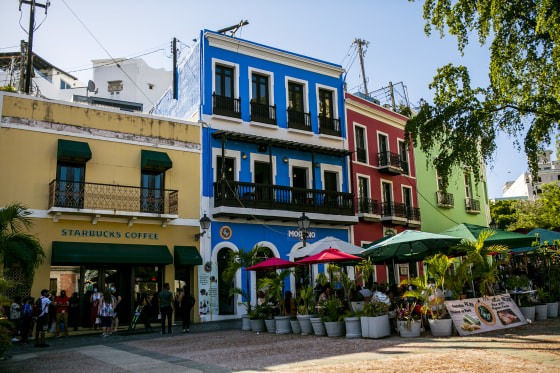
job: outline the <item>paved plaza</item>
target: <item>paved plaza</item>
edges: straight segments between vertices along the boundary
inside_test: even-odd
[[[560,317],[498,332],[468,337],[432,338],[429,332],[424,332],[421,338],[407,339],[394,335],[380,340],[335,338],[250,332],[227,328],[238,324],[221,327],[216,324],[194,324],[191,333],[164,335],[157,333],[138,333],[131,335],[120,334],[105,338],[90,332],[82,332],[67,338],[56,339],[48,338],[49,347],[40,349],[29,346],[16,345],[8,351],[9,359],[0,362],[0,372],[40,371],[44,372],[116,372],[227,372],[231,371],[316,372],[472,372],[560,372]]]

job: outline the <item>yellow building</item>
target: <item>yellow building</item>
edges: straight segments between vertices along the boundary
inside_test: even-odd
[[[196,123],[64,102],[58,102],[9,93],[0,93],[0,208],[16,201],[22,203],[32,211],[33,231],[43,245],[46,255],[45,261],[37,270],[31,288],[31,295],[37,297],[43,288],[58,292],[65,289],[68,295],[78,291],[84,327],[89,324],[89,295],[95,285],[100,289],[114,284],[123,299],[120,309],[121,322],[127,323],[131,317],[136,296],[144,292],[150,297],[161,289],[164,282],[170,283],[173,292],[186,284],[196,297],[197,265],[203,264],[194,235],[200,232],[200,126]],[[11,275],[17,278],[17,271],[11,268]]]

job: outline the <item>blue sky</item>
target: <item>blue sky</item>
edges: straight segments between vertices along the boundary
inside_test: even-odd
[[[434,32],[429,39],[425,34],[422,13],[422,1],[413,3],[403,0],[297,0],[285,0],[280,2],[245,0],[233,1],[215,0],[197,1],[179,0],[52,0],[46,18],[42,9],[37,10],[36,25],[40,25],[34,35],[34,52],[56,66],[76,76],[85,83],[92,77],[90,60],[123,57],[135,57],[141,55],[153,67],[171,69],[170,44],[173,37],[178,37],[185,52],[201,29],[217,30],[238,23],[241,19],[250,21],[236,36],[249,40],[339,64],[348,69],[347,81],[350,92],[363,83],[358,59],[350,66],[350,62],[355,55],[354,49],[350,47],[356,37],[370,42],[365,57],[365,68],[369,91],[388,86],[389,82],[402,82],[407,86],[410,102],[416,105],[421,98],[431,101],[434,94],[427,88],[438,68],[448,63],[466,65],[471,72],[473,84],[487,85],[488,77],[488,49],[479,46],[477,38],[473,38],[463,58],[457,50],[455,38],[448,36],[442,39]],[[506,181],[515,179],[527,169],[526,156],[513,148],[512,140],[503,135],[498,141],[498,150],[493,161],[487,168],[489,196],[493,198],[501,196],[501,188]],[[29,5],[23,5],[20,13],[18,0],[2,0],[0,4],[0,52],[19,50],[20,40],[27,40],[26,30],[29,23]]]

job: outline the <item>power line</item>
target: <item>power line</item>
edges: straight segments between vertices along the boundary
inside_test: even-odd
[[[155,105],[153,102],[146,94],[136,83],[120,65],[112,56],[108,51],[95,36],[89,29],[72,9],[68,5],[65,0],[62,0],[63,3],[82,25],[90,35],[105,52],[109,56],[111,60],[113,60],[118,68],[127,76],[130,81],[154,107]]]
[[[96,66],[91,66],[86,68],[71,70],[66,71],[69,73],[83,71],[87,70],[91,70],[95,68],[118,64],[117,63],[117,61],[113,60],[111,62],[103,63],[105,64],[100,64]],[[147,55],[155,53],[159,51],[162,51],[166,49],[162,48],[159,49],[132,57],[119,59],[118,63],[119,62],[122,62],[138,58]]]

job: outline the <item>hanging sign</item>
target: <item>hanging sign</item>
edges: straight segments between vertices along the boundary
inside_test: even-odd
[[[483,298],[477,298],[449,301],[445,301],[445,305],[459,334],[463,336],[486,332],[494,330],[510,328],[527,324],[527,321],[514,301],[509,294]]]

